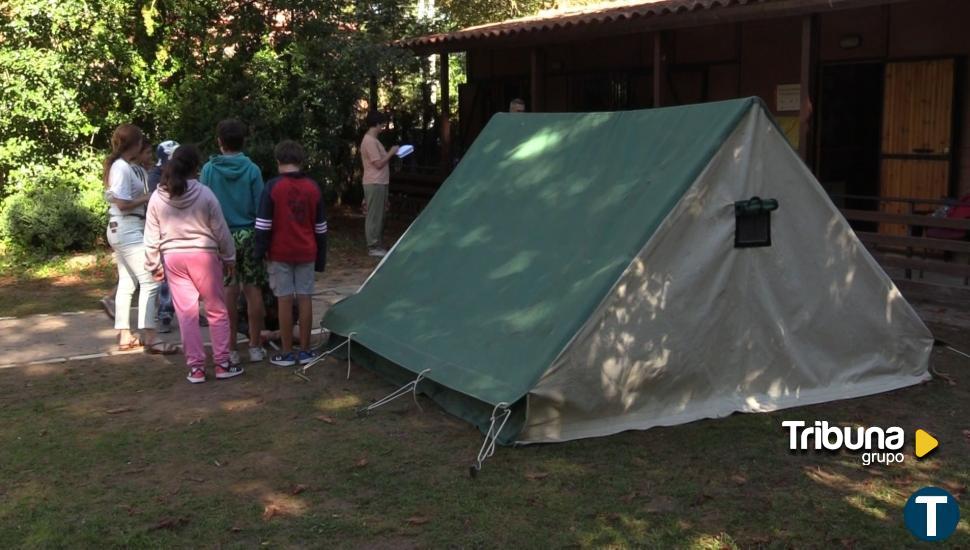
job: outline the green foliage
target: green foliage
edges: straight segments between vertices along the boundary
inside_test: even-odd
[[[166,139],[197,143],[210,153],[215,153],[214,127],[221,118],[237,117],[248,123],[253,135],[246,149],[269,177],[276,170],[271,148],[282,138],[299,139],[309,152],[309,172],[333,190],[347,188],[354,180],[354,147],[360,136],[358,101],[366,97],[372,76],[393,67],[406,67],[414,56],[389,45],[395,39],[415,32],[412,3],[402,0],[269,0],[260,3],[226,0],[13,0],[0,4],[0,108],[0,197],[8,197],[1,212],[46,188],[45,199],[73,192],[74,204],[100,219],[105,208],[99,194],[100,163],[87,161],[105,155],[112,128],[125,121],[139,124],[154,143]],[[35,237],[22,234],[16,240],[28,243]],[[9,226],[2,234],[13,239]],[[76,222],[82,217],[65,211]],[[78,245],[56,243],[54,247]]]
[[[4,200],[3,212],[0,216],[0,230],[14,247],[22,251],[47,256],[64,252],[89,249],[94,242],[102,226],[97,216],[79,204],[75,193],[65,188],[52,188],[36,187],[20,192],[16,192]]]
[[[49,162],[35,161],[18,167],[9,173],[9,182],[12,192],[0,205],[0,236],[16,249],[36,255],[49,255],[69,251],[88,249],[96,243],[106,223],[106,204],[103,199],[103,186],[101,182],[101,160],[93,149],[87,148],[81,150],[77,156],[58,155]]]
[[[435,5],[445,26],[451,28],[463,28],[535,14],[541,10],[559,7],[566,2],[553,0],[438,0]]]
[[[432,11],[424,0],[268,0],[259,3],[231,0],[10,0],[0,3],[0,171],[0,199],[3,205],[20,204],[43,188],[45,198],[70,196],[89,216],[63,212],[74,219],[102,219],[105,206],[100,199],[100,163],[113,128],[124,121],[139,124],[154,143],[167,139],[199,144],[208,153],[216,153],[214,129],[218,121],[231,116],[244,120],[252,131],[247,151],[269,177],[275,172],[272,146],[283,138],[298,139],[308,151],[308,172],[328,188],[328,196],[351,189],[357,181],[356,146],[363,131],[361,120],[374,76],[382,89],[379,108],[395,111],[398,138],[413,141],[433,156],[435,109],[428,106],[436,76],[428,61],[390,45],[402,37],[518,16],[563,4],[564,0],[469,1],[439,0]],[[462,77],[461,58],[452,55],[452,98]],[[74,242],[52,246],[82,246]]]
[[[507,20],[536,14],[542,10],[577,8],[587,5],[604,3],[609,0],[436,0],[435,7],[438,12],[439,23],[445,28],[462,28]]]

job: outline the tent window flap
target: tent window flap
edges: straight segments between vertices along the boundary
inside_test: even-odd
[[[774,199],[762,199],[758,197],[752,197],[751,199],[738,201],[734,204],[736,221],[735,242],[735,248],[766,247],[771,245],[771,212],[779,207],[778,201]]]

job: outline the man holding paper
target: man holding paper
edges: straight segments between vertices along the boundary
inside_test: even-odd
[[[367,116],[366,122],[369,128],[362,140],[360,150],[363,168],[363,184],[366,210],[365,233],[370,256],[383,257],[387,252],[381,245],[387,202],[390,170],[389,163],[398,152],[399,146],[393,146],[387,151],[378,139],[379,134],[387,128],[387,115],[372,110]]]

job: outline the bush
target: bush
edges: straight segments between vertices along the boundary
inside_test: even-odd
[[[32,255],[48,256],[64,252],[88,250],[95,245],[106,223],[107,206],[102,197],[101,162],[97,153],[90,149],[76,155],[57,157],[47,164],[28,164],[20,167],[10,173],[8,190],[13,192],[0,204],[0,236],[14,248]]]
[[[0,220],[0,230],[11,245],[24,252],[47,256],[70,251],[89,250],[95,243],[102,228],[101,220],[90,211],[79,204],[77,194],[67,189],[35,188],[13,194],[5,200]]]

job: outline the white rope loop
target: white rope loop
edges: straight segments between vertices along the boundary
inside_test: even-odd
[[[417,377],[412,381],[399,388],[390,394],[370,405],[357,411],[358,416],[362,416],[410,392],[412,393],[413,399],[418,408],[423,412],[423,408],[420,405],[417,399],[417,389],[419,384],[432,369],[425,369],[419,373]]]
[[[351,360],[352,338],[358,333],[354,332],[350,332],[347,339],[346,343],[348,347],[347,354],[347,370],[346,379],[349,380],[351,373]]]
[[[477,456],[476,461],[471,470],[473,476],[482,469],[484,461],[494,455],[498,438],[511,415],[511,410],[508,403],[500,402],[495,406],[491,415],[491,419],[490,426],[482,446]],[[496,429],[496,424],[501,418],[501,422]]]
[[[322,361],[342,347],[347,346],[348,364],[347,378],[349,379],[350,375],[351,359],[350,360],[351,343],[352,339],[356,332],[351,332],[345,341],[330,349],[322,353],[298,369],[294,371],[294,374],[305,380],[309,381],[309,377],[305,374],[311,367]]]

